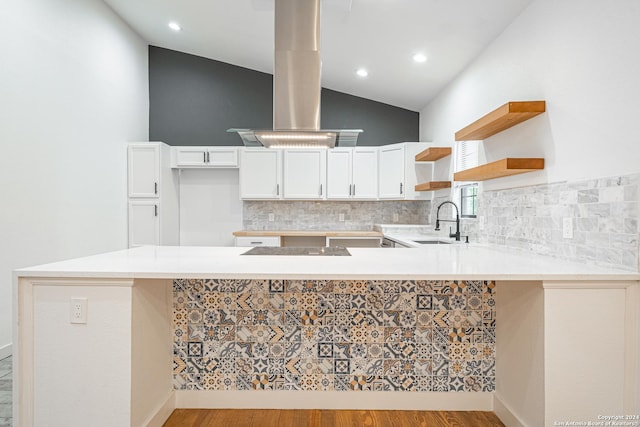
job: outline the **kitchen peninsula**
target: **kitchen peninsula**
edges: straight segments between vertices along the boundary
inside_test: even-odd
[[[246,256],[247,247],[142,247],[17,270],[14,274],[17,350],[14,358],[17,377],[14,393],[16,425],[161,425],[175,407],[263,408],[342,408],[494,410],[506,425],[551,425],[558,420],[595,421],[600,415],[639,414],[640,275],[525,253],[506,252],[485,245],[432,245],[410,249],[348,248],[350,256]]]

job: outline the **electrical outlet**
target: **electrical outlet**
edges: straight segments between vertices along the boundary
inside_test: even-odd
[[[563,220],[563,227],[562,232],[563,238],[567,239],[571,239],[574,237],[573,228],[573,218],[569,217],[564,217]]]
[[[87,324],[87,298],[76,297],[72,297],[70,301],[70,323],[75,324]]]
[[[393,216],[393,222],[396,223],[399,221],[399,215],[396,213],[394,213]]]
[[[479,216],[478,218],[479,224],[479,228],[480,230],[484,230],[485,226],[485,217],[483,216]]]
[[[339,216],[339,222],[343,222],[345,221],[345,217],[344,213],[340,213]]]
[[[275,215],[273,213],[269,213],[268,218],[269,222],[274,222],[275,218]]]

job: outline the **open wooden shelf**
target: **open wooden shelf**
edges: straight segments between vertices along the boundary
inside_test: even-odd
[[[430,181],[432,182],[428,182],[415,185],[415,191],[432,191],[442,189],[450,188],[451,186],[451,182],[449,181]]]
[[[415,155],[415,161],[435,161],[450,155],[452,151],[451,147],[430,147]]]
[[[546,111],[546,105],[545,101],[516,101],[509,102],[489,113],[462,129],[455,133],[455,141],[476,140],[480,140],[485,139],[513,126],[529,119]]]
[[[454,176],[454,181],[481,181],[508,176],[540,170],[544,169],[544,158],[506,158],[497,161],[455,173]]]

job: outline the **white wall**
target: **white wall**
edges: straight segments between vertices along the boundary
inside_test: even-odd
[[[182,169],[180,177],[180,244],[186,246],[234,246],[235,242],[232,233],[242,229],[242,202],[239,197],[239,169]]]
[[[2,3],[4,21],[0,28],[0,50],[2,57],[0,69],[0,142],[2,148],[0,230],[0,357],[9,352],[11,340],[11,271],[19,267],[124,248],[126,243],[126,142],[148,140],[148,85],[147,44],[115,15],[102,1],[42,0],[7,0]]]
[[[484,190],[567,180],[635,173],[640,172],[640,102],[640,31],[637,24],[640,20],[640,3],[636,0],[537,0],[530,5],[499,37],[430,104],[421,113],[420,140],[452,145],[455,132],[510,100],[547,100],[546,113],[488,139],[483,143],[486,160],[491,161],[506,157],[545,157],[546,165],[544,171],[484,182]]]

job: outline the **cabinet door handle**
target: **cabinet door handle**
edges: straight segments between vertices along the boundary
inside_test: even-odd
[[[352,195],[355,196],[356,194],[356,190],[355,190],[356,188],[354,183],[353,186],[353,190]]]
[[[277,184],[276,187],[276,195],[279,195],[279,184]]]
[[[209,163],[210,163],[210,153],[208,152],[206,152],[206,162]]]
[[[203,163],[206,163],[207,159],[206,161],[206,152],[203,152]]]
[[[403,194],[403,183],[400,183],[400,194]]]
[[[154,194],[156,194],[157,196],[158,192],[158,183],[156,182],[154,182]]]
[[[350,183],[349,188],[349,196],[353,195],[352,194],[352,186]]]
[[[158,204],[154,205],[154,216],[157,217],[158,215],[158,205],[156,205]]]
[[[251,241],[250,244],[255,245],[260,245],[264,243],[261,241]]]
[[[319,193],[319,194],[321,197],[323,193],[322,184],[320,184]]]

